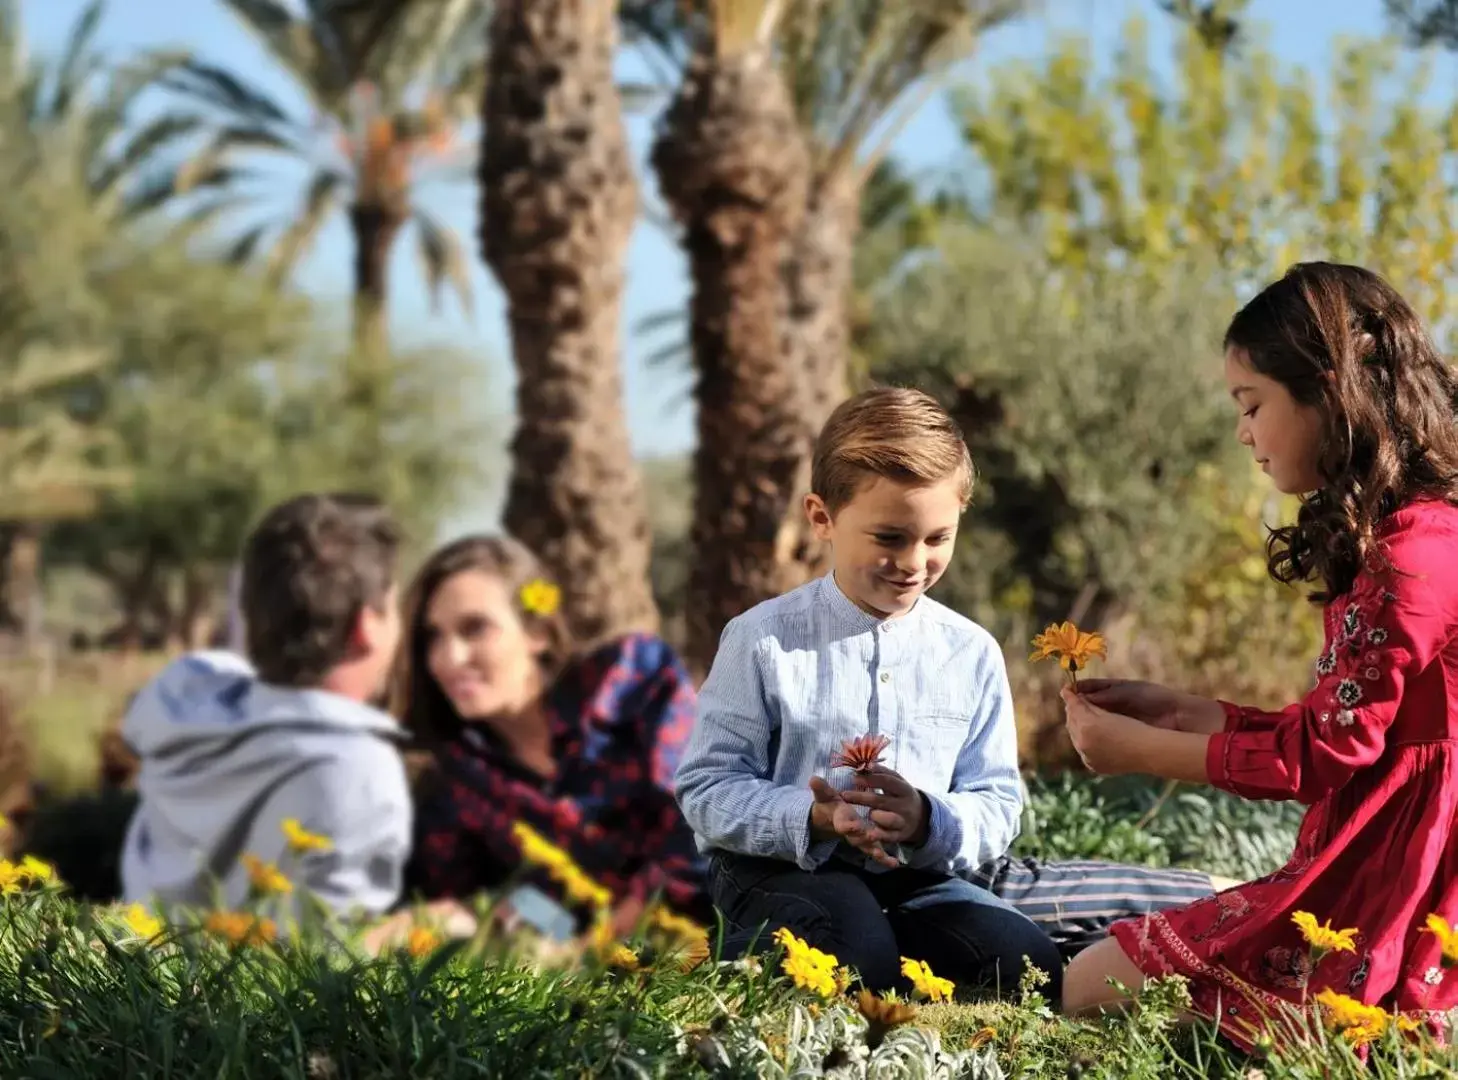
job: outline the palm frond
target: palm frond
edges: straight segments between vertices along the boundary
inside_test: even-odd
[[[465,311],[469,314],[474,310],[474,300],[470,280],[470,266],[463,246],[455,233],[427,213],[417,210],[414,215],[419,241],[419,251],[433,303],[438,311],[440,294],[448,284],[454,289]]]
[[[161,84],[166,88],[245,120],[260,124],[289,125],[293,121],[287,112],[264,91],[246,84],[227,70],[192,59],[162,77]]]
[[[322,169],[313,176],[306,190],[304,201],[298,213],[284,230],[268,257],[269,278],[280,283],[308,252],[327,218],[338,207],[341,195],[350,187],[350,177],[336,170]]]

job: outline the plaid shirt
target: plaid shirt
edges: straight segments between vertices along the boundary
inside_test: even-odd
[[[705,863],[674,799],[673,777],[694,722],[696,698],[690,675],[672,649],[657,637],[632,634],[573,662],[561,673],[545,699],[558,775],[548,780],[512,760],[485,725],[466,726],[461,738],[447,745],[436,782],[420,801],[410,884],[428,898],[466,896],[499,886],[514,874],[560,899],[560,888],[537,871],[521,866],[520,853],[511,835],[512,824],[522,821],[568,852],[589,875],[613,892],[615,899],[647,899],[658,892],[669,906],[702,920],[712,917],[705,889]]]

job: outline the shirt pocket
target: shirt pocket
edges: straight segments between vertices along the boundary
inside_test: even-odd
[[[897,770],[912,785],[929,793],[944,794],[950,790],[955,769],[970,730],[971,719],[968,715],[949,712],[920,712],[905,728],[898,754],[901,767]]]

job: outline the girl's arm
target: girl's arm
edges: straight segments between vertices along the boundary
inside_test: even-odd
[[[1421,524],[1388,539],[1387,558],[1399,571],[1361,575],[1348,596],[1338,600],[1316,687],[1303,701],[1281,713],[1276,723],[1250,725],[1211,736],[1206,763],[1212,783],[1249,798],[1291,799],[1310,804],[1345,784],[1355,772],[1376,762],[1386,748],[1386,733],[1414,679],[1426,670],[1453,636],[1455,600],[1452,578],[1452,538],[1447,532],[1422,529]]]

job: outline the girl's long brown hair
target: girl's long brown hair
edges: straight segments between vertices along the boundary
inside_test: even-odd
[[[1322,603],[1347,592],[1368,560],[1385,563],[1373,537],[1382,519],[1416,498],[1434,498],[1458,503],[1458,429],[1455,425],[1458,379],[1436,348],[1414,309],[1380,276],[1357,266],[1316,262],[1296,265],[1253,299],[1231,320],[1224,347],[1239,349],[1254,370],[1281,383],[1299,403],[1318,408],[1325,419],[1325,433],[1317,458],[1322,487],[1303,498],[1295,524],[1273,530],[1268,542],[1267,563],[1270,576],[1282,583],[1317,581],[1321,587],[1312,598]]]
[[[431,600],[444,581],[465,571],[481,571],[503,582],[517,602],[517,611],[527,628],[540,634],[548,643],[542,659],[544,683],[550,685],[572,654],[573,644],[560,610],[546,615],[526,609],[521,602],[523,587],[534,580],[549,581],[538,559],[526,546],[510,538],[472,534],[437,549],[421,567],[409,587],[404,607],[404,639],[393,666],[388,697],[389,710],[426,750],[458,737],[462,726],[461,718],[428,670],[426,653],[428,646],[425,621]]]

